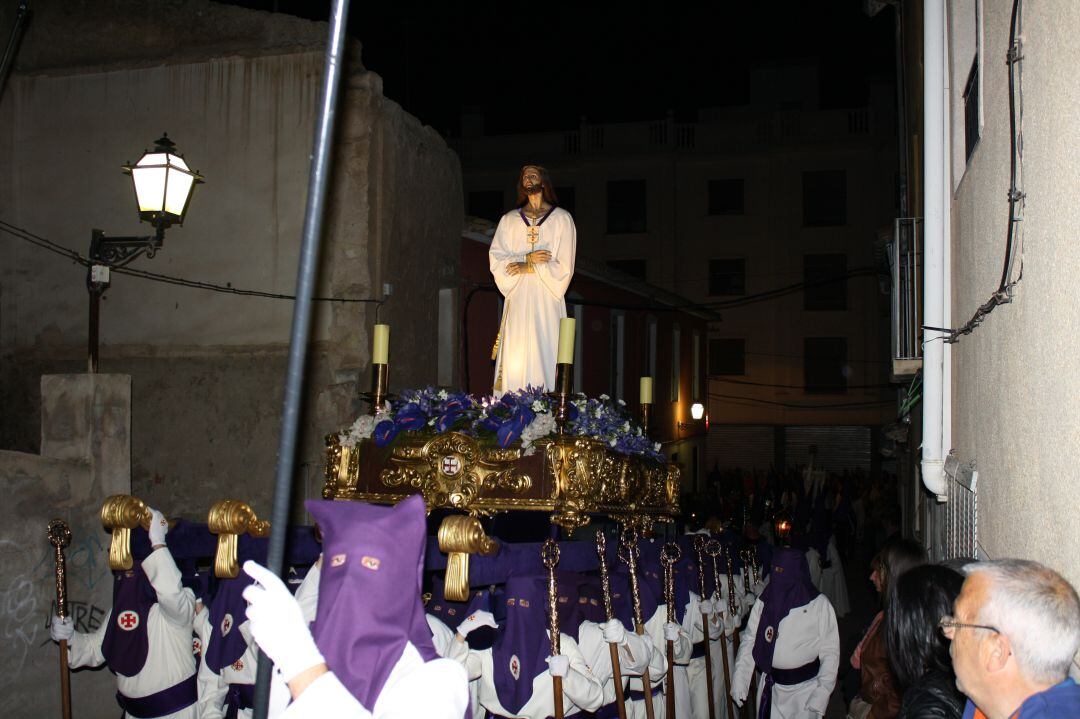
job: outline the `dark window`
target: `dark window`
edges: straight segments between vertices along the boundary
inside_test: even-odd
[[[506,211],[503,201],[503,192],[496,190],[490,191],[473,191],[468,193],[468,203],[467,214],[476,217],[497,222]]]
[[[971,68],[964,91],[965,115],[965,159],[969,160],[979,139],[979,59],[977,54]]]
[[[847,310],[847,301],[846,254],[815,254],[804,256],[804,310]]]
[[[556,187],[555,192],[558,199],[558,205],[572,215],[575,214],[576,204],[575,189],[572,185],[565,187]]]
[[[804,380],[806,393],[845,393],[847,388],[847,338],[804,338]]]
[[[606,264],[612,268],[639,279],[643,281],[647,281],[647,265],[645,259],[621,259],[619,260],[608,260]]]
[[[807,227],[841,226],[846,224],[846,172],[842,170],[828,170],[824,171],[803,171],[803,225]]]
[[[737,339],[723,338],[723,339],[709,339],[709,375],[745,375],[745,339]]]
[[[709,261],[709,295],[740,295],[745,294],[745,259],[717,259]]]
[[[709,180],[708,185],[708,215],[744,215],[744,179],[734,179]]]
[[[621,180],[607,182],[607,230],[608,234],[633,233],[646,233],[646,211],[647,197],[645,180]]]

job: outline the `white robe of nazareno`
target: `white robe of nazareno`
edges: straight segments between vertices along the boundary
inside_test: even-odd
[[[771,700],[771,719],[808,719],[825,715],[829,699],[836,683],[840,652],[838,631],[835,613],[827,597],[823,593],[804,606],[794,608],[779,622],[772,666],[782,669],[796,669],[819,658],[820,666],[817,676],[796,685],[773,684]],[[734,671],[732,697],[740,703],[746,699],[752,675],[755,671],[753,651],[763,605],[760,600],[755,602],[743,633]],[[763,676],[758,676],[758,699],[754,711],[760,702],[760,695],[765,683]]]
[[[571,214],[557,206],[539,228],[539,237],[534,246],[528,240],[528,227],[517,209],[504,215],[499,222],[489,252],[489,267],[498,288],[505,299],[495,371],[495,395],[532,385],[553,390],[558,349],[559,321],[567,316],[564,296],[574,273],[576,249],[576,230]],[[548,250],[551,254],[551,261],[534,265],[535,272],[511,275],[506,271],[511,263],[525,262],[525,255],[534,250]],[[535,224],[535,220],[529,219],[529,225]]]
[[[850,604],[843,567],[843,563],[836,546],[835,537],[831,537],[827,547],[827,556],[830,566],[821,569],[820,580],[820,591],[827,596],[832,604],[838,618],[842,618],[851,611]]]
[[[491,649],[470,652],[467,667],[469,677],[479,674],[479,701],[489,713],[508,718],[541,719],[554,715],[554,702],[552,678],[547,668],[532,679],[533,693],[517,713],[511,712],[504,708],[500,702],[494,681],[493,666],[493,653]],[[592,673],[574,639],[562,632],[560,638],[560,653],[569,658],[569,669],[562,682],[563,692],[564,714],[568,716],[579,711],[594,711],[602,705],[604,696],[603,682]]]
[[[168,549],[161,548],[151,552],[141,565],[157,595],[157,601],[147,613],[148,654],[142,670],[132,678],[116,673],[118,691],[126,697],[139,698],[151,695],[180,683],[195,674],[196,668],[192,647],[193,626],[195,615],[195,598],[191,590],[182,588],[180,573]],[[113,618],[111,609],[97,631],[90,633],[75,633],[69,643],[68,663],[71,668],[100,666],[105,663],[102,647],[106,629]],[[199,713],[197,700],[189,707],[165,716],[160,719],[197,719]]]
[[[296,698],[280,716],[284,719],[324,719],[330,717],[337,719],[413,719],[417,717],[428,719],[460,719],[464,716],[469,700],[465,670],[462,665],[452,660],[440,658],[426,663],[412,644],[407,641],[402,655],[392,670],[371,710],[366,709],[331,672],[321,675]]]
[[[601,706],[613,703],[616,697],[613,670],[609,645],[603,638],[603,630],[602,625],[589,621],[581,622],[578,633],[578,646],[586,662],[595,677],[603,683],[603,698]],[[625,693],[630,675],[640,675],[649,666],[652,653],[649,637],[637,635],[628,629],[624,640],[618,647],[618,653],[621,675],[620,681]]]

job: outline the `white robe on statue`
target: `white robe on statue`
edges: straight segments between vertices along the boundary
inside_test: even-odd
[[[771,719],[814,719],[825,715],[830,696],[835,686],[839,664],[839,637],[835,613],[827,597],[821,594],[806,605],[793,609],[779,622],[772,666],[782,669],[794,669],[819,659],[820,665],[817,676],[799,684],[791,685],[773,684],[771,701]],[[753,653],[761,613],[764,605],[756,600],[743,633],[732,681],[732,696],[739,702],[746,700],[752,675],[755,671]],[[757,703],[753,704],[755,716],[765,682],[764,676],[759,674]]]
[[[138,674],[132,677],[116,674],[118,692],[132,698],[146,697],[180,683],[195,674],[196,668],[192,647],[192,636],[195,613],[195,598],[191,590],[182,588],[180,573],[168,549],[161,548],[151,552],[142,563],[142,568],[156,593],[157,601],[147,613],[148,654],[144,666]],[[94,633],[75,633],[69,643],[68,663],[71,668],[100,666],[106,662],[101,650],[105,632],[112,618],[111,610]],[[188,707],[168,715],[161,719],[198,719],[198,701]]]
[[[505,214],[498,224],[489,253],[489,266],[499,290],[505,299],[495,371],[495,395],[533,385],[553,390],[558,349],[559,321],[567,316],[564,295],[574,273],[576,249],[576,229],[570,213],[556,206],[539,228],[539,237],[534,247],[528,240],[528,227],[517,209]],[[534,250],[547,250],[552,254],[549,262],[535,265],[535,272],[509,275],[506,268],[512,263],[525,261],[525,255]],[[529,225],[535,225],[537,220],[528,219]]]

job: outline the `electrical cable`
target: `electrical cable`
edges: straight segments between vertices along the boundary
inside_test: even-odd
[[[281,293],[235,288],[230,285],[221,285],[178,277],[92,260],[71,249],[2,220],[0,220],[0,231],[25,241],[46,250],[67,258],[83,266],[102,265],[110,267],[111,272],[168,284],[229,294],[273,299],[296,300],[296,296]],[[374,303],[381,305],[386,299],[341,297],[312,297],[313,302]]]
[[[998,287],[988,300],[977,308],[969,320],[957,329],[948,331],[945,341],[950,344],[959,341],[960,336],[972,333],[996,307],[1012,302],[1012,290],[1022,277],[1022,258],[1020,262],[1020,274],[1015,280],[1011,279],[1016,256],[1017,225],[1023,220],[1017,213],[1017,206],[1023,211],[1025,195],[1017,186],[1018,162],[1018,158],[1022,161],[1022,127],[1017,129],[1017,78],[1021,73],[1022,60],[1021,49],[1016,39],[1018,22],[1021,12],[1022,0],[1013,0],[1010,24],[1009,48],[1006,54],[1006,63],[1008,67],[1008,82],[1010,137],[1010,185],[1008,195],[1008,210],[1006,243],[1002,274]],[[1019,103],[1022,114],[1022,86]]]

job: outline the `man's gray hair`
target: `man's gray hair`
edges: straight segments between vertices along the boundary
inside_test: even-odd
[[[975,621],[995,627],[1008,638],[1020,670],[1031,679],[1055,684],[1066,679],[1070,665],[1080,646],[1080,600],[1075,589],[1057,572],[1037,562],[1017,558],[970,563],[963,568],[966,575],[981,574],[989,580],[988,595]]]

